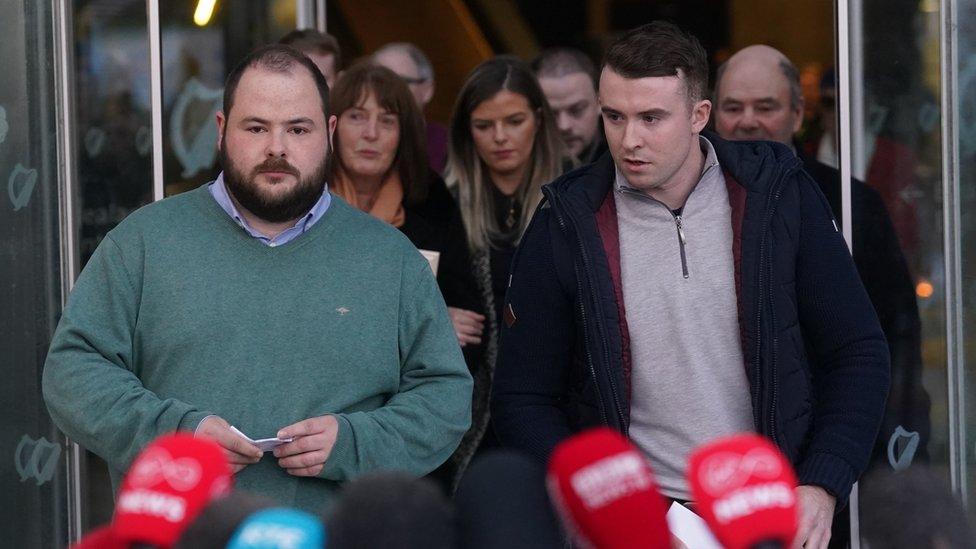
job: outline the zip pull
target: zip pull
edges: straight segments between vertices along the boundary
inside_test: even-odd
[[[681,214],[675,214],[673,213],[675,220],[679,241],[679,245],[682,268],[682,274],[685,279],[689,279],[689,273],[687,264],[685,247],[686,243],[686,237],[682,227],[682,218]]]

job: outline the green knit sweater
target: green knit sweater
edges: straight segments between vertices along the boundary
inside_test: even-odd
[[[329,501],[340,482],[377,469],[395,469],[422,476],[449,458],[469,425],[472,385],[442,298],[426,260],[399,231],[353,208],[334,195],[329,210],[310,230],[285,246],[269,247],[244,233],[219,206],[205,187],[149,205],[130,215],[104,239],[77,281],[52,342],[43,373],[43,393],[52,418],[68,436],[108,461],[116,488],[125,469],[145,445],[166,431],[193,430],[206,415],[217,414],[253,438],[273,437],[280,428],[306,418],[333,413],[339,421],[339,437],[319,479],[297,478],[286,474],[271,454],[237,474],[237,487],[272,495],[284,504],[316,510]]]

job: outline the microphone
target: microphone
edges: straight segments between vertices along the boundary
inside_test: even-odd
[[[559,524],[554,514],[545,486],[545,469],[540,463],[521,453],[511,450],[491,450],[475,460],[461,480],[454,498],[456,508],[459,539],[458,546],[468,549],[562,549],[567,547]]]
[[[773,549],[787,547],[792,543],[798,528],[798,512],[795,491],[797,480],[790,464],[774,445],[763,437],[753,434],[742,434],[709,443],[693,452],[689,460],[688,479],[693,497],[697,504],[696,510],[709,526],[719,541],[728,549]]]
[[[214,442],[183,433],[177,433],[159,437],[139,454],[124,477],[117,500],[111,528],[115,538],[131,546],[168,548],[174,544],[188,524],[192,522],[210,501],[228,493],[233,483],[232,472],[221,447]]]
[[[118,540],[115,536],[110,525],[104,525],[89,532],[80,540],[75,544],[71,546],[71,549],[130,549],[130,545]]]
[[[325,545],[326,536],[324,526],[318,518],[302,511],[284,508],[273,508],[260,511],[252,515],[244,521],[226,546],[227,549],[322,549]]]
[[[279,506],[274,500],[265,496],[239,491],[235,491],[210,502],[184,530],[174,545],[174,549],[222,548],[226,546],[240,525],[251,515],[262,510]]]
[[[379,547],[395,547],[403,549],[453,549],[455,545],[455,532],[452,507],[446,497],[432,481],[396,472],[377,472],[357,478],[344,486],[325,520],[329,538],[328,545],[330,549],[351,549]]]
[[[567,528],[586,545],[600,549],[611,549],[640,547],[650,549],[671,549],[671,538],[666,519],[667,507],[664,498],[658,493],[651,469],[642,453],[621,435],[607,428],[600,428],[584,432],[567,440],[555,448],[548,467],[547,486],[552,499]]]

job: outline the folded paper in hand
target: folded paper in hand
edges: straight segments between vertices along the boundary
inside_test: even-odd
[[[286,443],[293,442],[293,438],[282,439],[280,438],[252,439],[239,430],[235,427],[231,426],[230,428],[232,432],[241,437],[260,449],[264,452],[272,451],[279,446]]]

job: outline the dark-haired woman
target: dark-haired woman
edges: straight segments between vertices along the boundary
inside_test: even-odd
[[[470,459],[479,448],[487,448],[496,444],[490,425],[488,405],[497,347],[498,332],[510,265],[516,246],[542,196],[541,187],[561,174],[566,156],[549,106],[529,66],[515,57],[499,56],[484,62],[474,69],[462,88],[456,103],[449,130],[449,155],[445,178],[457,197],[475,269],[475,277],[485,301],[484,306],[487,316],[485,368],[473,372],[474,383],[472,427],[455,455],[461,460]]]

